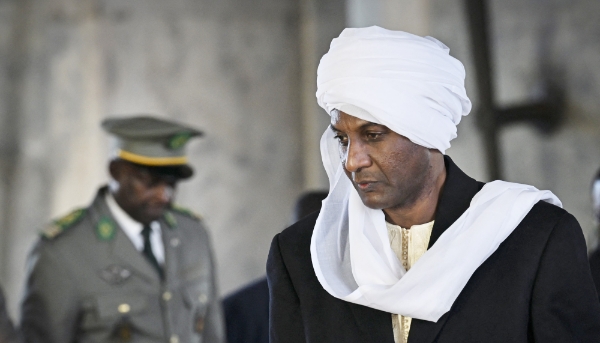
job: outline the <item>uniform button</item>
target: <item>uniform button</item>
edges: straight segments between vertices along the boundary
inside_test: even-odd
[[[202,304],[206,303],[208,299],[206,295],[205,294],[201,294],[198,299],[199,299],[199,300]]]
[[[130,305],[126,303],[125,303],[118,305],[118,312],[124,314],[130,312]]]
[[[168,291],[165,291],[162,295],[162,299],[165,301],[169,301],[172,297],[172,293]]]
[[[170,243],[172,247],[176,247],[180,245],[181,242],[180,242],[179,238],[174,238],[172,239],[171,239]]]
[[[179,337],[176,335],[172,335],[170,338],[169,343],[179,343]]]
[[[122,269],[119,274],[123,279],[127,278],[132,275],[130,271],[126,269]]]

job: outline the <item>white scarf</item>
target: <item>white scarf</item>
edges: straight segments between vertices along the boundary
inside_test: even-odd
[[[323,288],[333,296],[351,302],[388,312],[435,322],[448,311],[474,272],[500,245],[538,201],[543,200],[561,206],[559,199],[548,191],[539,191],[535,187],[499,181],[489,183],[474,197],[468,210],[440,236],[437,241],[407,273],[389,245],[383,211],[366,208],[344,172],[340,160],[337,143],[331,130],[327,129],[321,138],[321,154],[330,182],[330,190],[317,220],[311,242],[312,263],[317,277]],[[462,115],[468,114],[471,105],[464,89],[464,70],[461,63],[448,55],[448,50],[444,45],[433,39],[373,27],[364,29],[346,29],[331,45],[329,53],[324,56],[319,67],[317,96],[320,104],[329,114],[335,108],[361,119],[383,124],[417,144],[444,152],[452,138],[456,137],[456,127]]]

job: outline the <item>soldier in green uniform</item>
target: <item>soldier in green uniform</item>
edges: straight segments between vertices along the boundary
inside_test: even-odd
[[[222,315],[215,283],[215,273],[210,241],[201,219],[189,211],[172,205],[173,195],[178,181],[191,177],[194,172],[187,163],[184,147],[190,138],[202,135],[199,131],[184,125],[147,116],[105,120],[101,126],[117,139],[114,155],[109,164],[111,179],[108,186],[102,187],[89,207],[76,210],[50,224],[43,232],[28,261],[28,275],[22,309],[21,328],[27,342],[65,343],[70,342],[127,342],[212,343],[225,342]]]

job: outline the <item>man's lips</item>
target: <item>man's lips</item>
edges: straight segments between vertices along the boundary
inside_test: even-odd
[[[373,186],[377,181],[363,180],[356,182],[355,183],[360,190],[367,190]]]

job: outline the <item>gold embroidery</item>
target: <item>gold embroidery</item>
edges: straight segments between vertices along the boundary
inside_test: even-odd
[[[407,272],[410,268],[408,257],[410,230],[403,228],[401,228],[402,234],[402,264]],[[410,329],[411,319],[410,317],[400,316],[401,327],[403,342],[408,342],[408,337]]]
[[[387,225],[388,231],[388,235],[392,249],[395,253],[405,270],[408,271],[417,260],[424,254],[427,249],[433,225],[433,221],[426,224],[413,226],[411,229],[406,229],[390,224]],[[407,343],[412,321],[412,318],[396,314],[392,314],[392,319],[394,339],[396,343]]]

